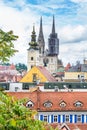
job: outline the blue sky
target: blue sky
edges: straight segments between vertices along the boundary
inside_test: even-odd
[[[29,46],[28,43],[29,43],[31,39],[31,35],[32,29],[33,24],[35,24],[35,28],[37,36],[38,39],[39,26],[40,18],[42,15],[43,23],[43,30],[45,41],[46,47],[47,49],[48,39],[51,32],[52,26],[52,18],[54,13],[55,19],[56,31],[58,34],[58,36],[60,41],[59,45],[60,44],[59,48],[60,48],[59,58],[62,59],[62,60],[65,66],[69,61],[71,64],[75,64],[77,62],[75,61],[80,61],[82,63],[84,58],[87,58],[87,47],[86,49],[87,43],[87,0],[0,0],[0,28],[4,30],[5,31],[13,30],[14,34],[18,35],[20,37],[19,38],[15,43],[15,48],[19,50],[19,51],[15,56],[11,58],[10,62],[13,63],[17,63],[19,62],[28,64],[27,63],[27,50]]]

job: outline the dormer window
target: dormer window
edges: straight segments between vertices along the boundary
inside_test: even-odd
[[[82,107],[83,105],[84,104],[79,101],[76,101],[74,104],[75,107]]]
[[[28,101],[26,105],[26,107],[31,108],[34,106],[33,102],[32,101]]]
[[[44,107],[47,107],[48,108],[52,106],[52,103],[49,101],[48,101],[44,103]]]
[[[59,105],[61,106],[59,107],[63,107],[61,108],[66,107],[66,104],[63,100]]]

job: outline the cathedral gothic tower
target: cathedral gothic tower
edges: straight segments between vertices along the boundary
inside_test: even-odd
[[[53,21],[52,28],[52,32],[49,37],[48,42],[48,49],[49,53],[47,53],[51,56],[58,55],[59,53],[59,39],[57,37],[57,33],[55,33],[55,20],[53,15]]]
[[[58,63],[59,47],[59,40],[57,36],[57,33],[55,31],[55,20],[53,15],[52,31],[49,37],[48,42],[48,50],[45,50],[45,44],[43,32],[42,22],[42,18],[41,16],[40,22],[39,35],[37,40],[36,42],[36,37],[35,28],[33,25],[33,29],[31,37],[31,42],[28,44],[30,45],[28,51],[28,64],[27,62],[28,66],[27,65],[29,71],[33,66],[42,66],[46,67],[47,70],[52,74],[56,72],[57,72],[58,67]]]
[[[42,55],[44,55],[45,49],[45,44],[43,32],[42,23],[42,18],[41,16],[40,22],[40,26],[38,39],[39,49],[39,53]]]
[[[36,37],[35,28],[33,25],[33,29],[31,37],[31,42],[28,44],[30,45],[28,51],[28,55],[27,66],[29,71],[33,66],[35,66],[39,65],[39,51],[38,47],[39,49],[38,44],[36,41]]]

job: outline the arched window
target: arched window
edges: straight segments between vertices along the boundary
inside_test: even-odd
[[[46,107],[49,108],[50,106],[51,108],[52,104],[50,101],[48,101],[43,104],[45,108]]]
[[[66,107],[66,103],[63,101],[61,101],[59,105],[61,106],[59,107],[63,107],[61,108]]]
[[[34,60],[33,56],[32,58],[31,56],[31,60]]]
[[[83,103],[79,101],[76,101],[74,104],[75,107],[82,107],[83,105]]]
[[[35,105],[34,104],[31,100],[27,102],[26,107],[31,108]]]

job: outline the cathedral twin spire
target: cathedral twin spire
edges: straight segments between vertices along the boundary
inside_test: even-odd
[[[44,55],[42,54],[44,54],[45,45],[43,32],[42,23],[42,18],[41,16],[40,23],[39,36],[38,37],[39,49],[40,54]]]
[[[35,28],[33,25],[33,29],[31,37],[31,42],[28,44],[32,47],[30,48],[37,48],[38,46],[39,52],[40,54],[44,55],[45,51],[45,44],[43,32],[42,23],[42,18],[41,16],[40,23],[40,27],[39,31],[38,42],[36,42],[36,36],[35,32]],[[54,14],[53,16],[52,30],[52,34],[51,32],[49,39],[48,40],[48,51],[49,55],[58,55],[59,53],[59,39],[57,37],[57,33],[55,33],[55,23]]]
[[[52,34],[55,34],[55,23],[54,16],[53,14],[53,19],[52,30]]]
[[[57,36],[57,33],[55,33],[55,23],[54,14],[53,16],[53,21],[52,28],[52,32],[49,37],[48,42],[48,55],[51,56],[57,56],[59,53],[59,40]]]

